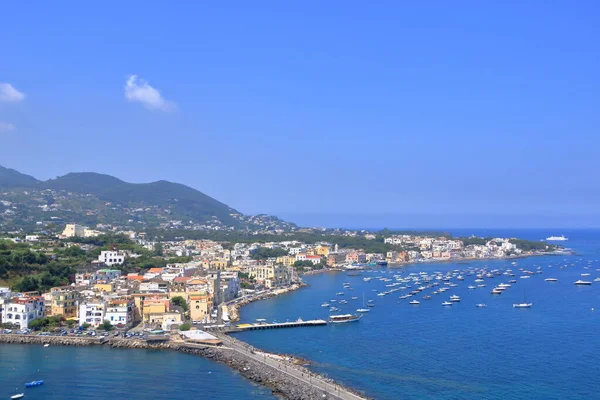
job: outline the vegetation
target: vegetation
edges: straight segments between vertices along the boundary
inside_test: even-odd
[[[89,323],[85,322],[81,325],[81,328],[86,329],[87,329],[92,326]]]
[[[181,296],[176,296],[172,298],[171,301],[173,304],[182,308],[184,312],[187,312],[189,307],[185,299]]]
[[[63,316],[59,315],[57,316],[51,316],[33,320],[29,322],[29,328],[35,330],[42,330],[56,328],[62,325],[65,320]]]
[[[189,331],[191,328],[191,324],[186,322],[186,323],[181,324],[179,328],[180,331]]]
[[[275,258],[287,255],[288,251],[284,249],[280,248],[274,248],[260,247],[251,254],[251,258],[255,260],[265,260],[269,258]]]
[[[508,240],[513,244],[517,245],[517,248],[525,251],[542,250],[555,250],[557,246],[541,241],[531,241],[519,239],[513,239]]]
[[[105,331],[110,331],[114,329],[113,325],[112,324],[109,320],[104,320],[99,326],[99,328]]]

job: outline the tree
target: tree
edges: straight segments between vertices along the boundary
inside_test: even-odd
[[[171,299],[171,302],[175,305],[181,307],[186,313],[188,310],[188,305],[185,299],[181,296],[176,296]]]
[[[102,324],[100,324],[99,328],[105,331],[110,331],[114,328],[110,321],[108,320],[104,320]]]
[[[89,323],[85,322],[80,326],[84,329],[88,329],[91,325]]]
[[[191,324],[186,322],[186,323],[181,324],[179,328],[180,331],[189,331],[191,327]]]

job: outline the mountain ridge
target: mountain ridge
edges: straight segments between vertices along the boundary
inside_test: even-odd
[[[165,219],[196,223],[207,222],[219,223],[225,226],[234,227],[240,224],[243,214],[231,207],[209,196],[198,190],[183,184],[162,180],[145,183],[129,183],[111,175],[92,172],[72,172],[56,178],[42,181],[9,168],[0,166],[0,190],[10,190],[15,193],[20,189],[34,191],[37,195],[35,205],[33,197],[29,199],[22,193],[17,198],[20,203],[31,202],[30,206],[43,208],[52,207],[60,196],[64,203],[74,203],[63,207],[74,215],[74,222],[80,220],[89,223],[95,221],[104,222],[104,215],[116,210],[124,209],[130,214],[130,210],[142,210],[148,212],[156,210],[153,224],[163,223]],[[97,199],[94,205],[81,196],[91,196],[92,200]],[[47,191],[58,191],[54,197]],[[89,216],[94,214],[100,214],[96,219]]]

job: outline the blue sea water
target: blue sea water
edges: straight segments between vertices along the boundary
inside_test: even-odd
[[[252,384],[247,380],[224,365],[213,362],[198,356],[166,351],[115,349],[104,347],[67,347],[53,346],[46,348],[35,345],[5,345],[0,345],[0,398],[7,399],[13,394],[24,392],[28,400],[42,399],[46,400],[81,399],[146,399],[179,400],[195,398],[228,399],[275,399],[270,390]],[[25,390],[23,383],[43,378],[45,385]]]
[[[353,277],[341,272],[307,277],[310,287],[284,296],[251,304],[242,310],[242,319],[248,321],[258,318],[273,320],[327,318],[328,310],[319,306],[325,301],[343,298],[335,293],[343,290],[349,304],[341,311],[353,311],[361,305],[363,293],[377,305],[357,323],[311,328],[244,332],[236,335],[241,339],[271,351],[296,354],[315,361],[314,369],[360,390],[377,399],[583,399],[600,398],[600,381],[597,376],[600,364],[600,282],[584,287],[572,285],[584,273],[590,273],[589,281],[600,275],[600,231],[564,231],[504,230],[500,231],[462,230],[453,233],[457,235],[514,236],[535,240],[563,233],[571,239],[565,245],[577,251],[577,255],[535,257],[516,260],[516,267],[510,265],[511,261],[476,261],[467,265],[455,263],[421,264]],[[399,292],[380,298],[372,289],[386,290],[385,283],[375,279],[367,283],[362,278],[366,276],[389,276],[424,271],[444,271],[486,266],[491,269],[512,267],[517,277],[500,276],[486,281],[486,288],[468,290],[476,276],[468,277],[445,294],[434,296],[432,300],[422,300],[419,306],[410,306],[407,300],[399,300]],[[499,297],[490,294],[493,285],[515,278],[518,282]],[[540,265],[544,273],[520,280],[518,268],[535,270]],[[449,308],[440,305],[451,294],[462,296],[462,302]],[[522,302],[525,295],[535,305],[530,309],[514,309],[511,304]],[[344,290],[343,282],[350,282],[354,290]],[[550,276],[558,278],[556,283],[544,282]],[[476,303],[487,303],[488,308],[475,308]],[[351,301],[349,296],[359,296],[359,301]],[[563,269],[559,266],[573,265]]]
[[[553,234],[564,234],[571,239],[565,244],[577,251],[577,255],[537,257],[517,260],[517,283],[499,297],[488,294],[493,285],[510,279],[504,276],[486,280],[486,288],[467,290],[474,277],[470,277],[449,291],[415,307],[398,298],[399,292],[380,298],[372,289],[385,290],[385,283],[375,279],[367,283],[362,278],[366,276],[389,276],[424,271],[445,271],[487,265],[490,269],[510,266],[510,261],[481,261],[464,264],[444,263],[415,265],[352,277],[342,272],[306,277],[310,286],[287,295],[250,304],[242,310],[242,320],[251,321],[260,318],[279,321],[328,317],[327,310],[320,306],[323,301],[342,298],[334,294],[342,290],[349,305],[344,310],[353,311],[362,304],[362,294],[376,301],[376,306],[358,322],[333,326],[247,332],[237,334],[239,338],[270,351],[300,355],[315,362],[312,368],[356,388],[377,399],[600,399],[600,382],[597,378],[600,361],[600,282],[586,288],[572,285],[586,271],[590,280],[600,276],[600,231],[460,230],[455,235],[514,236],[538,240]],[[146,399],[231,398],[261,399],[274,398],[269,390],[255,386],[225,366],[196,356],[164,351],[132,350],[87,347],[82,348],[0,345],[0,399],[23,390],[23,382],[39,379],[46,380],[45,386],[26,390],[27,399],[108,398]],[[518,267],[533,269],[542,266],[543,274],[519,280]],[[451,294],[459,294],[463,300],[449,309],[440,305]],[[523,300],[523,292],[534,305],[532,309],[513,309],[512,304]],[[342,282],[350,282],[354,290],[344,290]],[[475,303],[488,303],[488,308],[476,308]],[[550,276],[558,278],[556,283],[544,282]],[[358,296],[359,300],[351,301],[350,296]]]

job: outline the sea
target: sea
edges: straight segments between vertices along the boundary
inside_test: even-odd
[[[308,287],[282,296],[253,303],[242,309],[242,322],[249,322],[263,318],[269,321],[327,318],[330,311],[320,304],[333,300],[342,312],[354,312],[366,300],[374,300],[375,306],[357,322],[328,326],[242,332],[235,337],[269,351],[296,355],[312,361],[310,368],[378,399],[600,399],[600,281],[588,286],[577,286],[572,283],[579,279],[592,281],[600,275],[600,230],[462,230],[448,230],[458,236],[518,237],[533,240],[563,234],[570,239],[560,244],[573,250],[573,255],[545,256],[506,260],[486,260],[463,263],[426,263],[394,268],[380,268],[355,277],[341,271],[305,277]],[[195,397],[265,399],[274,398],[268,389],[254,385],[226,367],[200,357],[172,352],[86,347],[82,348],[0,345],[0,398],[24,391],[23,382],[44,378],[45,386],[26,390],[27,399],[62,399],[71,398],[186,399]],[[399,298],[401,291],[380,297],[376,294],[391,289],[385,286],[394,282],[394,275],[475,270],[482,268],[514,271],[515,277],[502,275],[484,279],[484,288],[468,289],[477,277],[464,275],[465,281],[452,280],[457,286],[426,301],[421,297],[436,289],[428,289],[415,296],[421,303],[414,306]],[[501,295],[490,295],[493,286],[511,279],[517,281]],[[462,301],[448,308],[440,305],[452,295],[459,295]],[[515,309],[512,304],[525,302],[534,303],[530,309]],[[522,270],[542,271],[524,279]],[[544,281],[548,277],[558,278],[557,282]],[[350,283],[351,289],[344,289],[343,283]],[[343,298],[348,304],[338,305]],[[488,307],[475,307],[484,302]],[[380,278],[393,279],[387,283]]]

